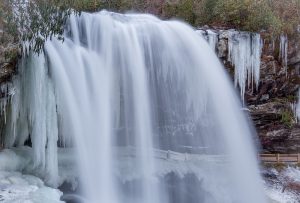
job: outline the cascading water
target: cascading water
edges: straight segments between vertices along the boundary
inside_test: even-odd
[[[96,14],[82,13],[80,17],[71,17],[66,29],[64,43],[54,39],[46,43],[43,54],[38,55],[32,54],[23,60],[20,77],[15,80],[17,92],[12,100],[13,108],[7,130],[6,146],[23,145],[30,134],[32,144],[34,163],[33,167],[38,169],[47,183],[56,186],[60,185],[57,164],[57,139],[61,147],[74,147],[80,173],[80,182],[83,189],[82,194],[87,202],[116,203],[126,202],[135,203],[191,203],[202,202],[206,203],[221,202],[265,203],[265,199],[256,159],[255,150],[251,135],[253,132],[241,110],[241,106],[226,74],[213,51],[201,36],[186,24],[174,21],[162,21],[150,15],[127,14],[123,15],[104,11]],[[179,152],[186,157],[206,157],[202,162],[192,158],[181,161],[170,161],[169,150]],[[157,159],[157,148],[168,154],[166,159]],[[221,162],[213,161],[212,157],[223,157]],[[124,157],[127,152],[130,156]]]

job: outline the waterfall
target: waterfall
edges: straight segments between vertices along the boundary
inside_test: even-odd
[[[66,26],[64,43],[55,39],[46,42],[43,53],[39,55],[32,53],[21,61],[19,68],[20,73],[14,81],[16,92],[11,102],[13,107],[10,114],[6,143],[7,147],[24,145],[25,141],[31,140],[34,164],[30,166],[42,176],[48,185],[56,186],[60,185],[57,161],[57,147],[75,148],[74,154],[80,174],[81,195],[89,202],[119,203],[123,202],[138,203],[207,203],[222,202],[265,203],[253,139],[254,131],[242,111],[241,106],[229,79],[217,57],[206,41],[189,26],[178,21],[162,21],[151,15],[135,14],[120,14],[103,11],[95,14],[83,13],[79,16],[72,16]],[[195,159],[179,161],[169,161],[168,168],[163,165],[168,161],[170,151],[192,156],[223,157],[221,162],[209,160],[199,162]],[[158,160],[156,154],[157,150],[168,153],[168,157]],[[184,167],[197,172],[197,174],[182,173]],[[127,157],[119,156],[128,151],[132,153]],[[253,61],[251,68],[256,65],[257,61]],[[257,36],[251,40],[260,40]],[[239,60],[232,56],[233,61]]]

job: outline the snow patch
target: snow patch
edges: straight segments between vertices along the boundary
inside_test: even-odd
[[[62,203],[59,198],[63,195],[59,190],[47,187],[44,184],[39,178],[29,175],[22,175],[21,173],[15,172],[0,171],[0,202],[7,203]]]
[[[290,183],[300,185],[300,168],[296,167],[287,167],[287,168],[281,171],[276,170],[275,168],[271,169],[267,169],[262,173],[264,174],[266,178],[265,185],[265,190],[272,203],[296,203],[300,202],[300,198],[299,193],[300,191],[296,191],[288,187]]]

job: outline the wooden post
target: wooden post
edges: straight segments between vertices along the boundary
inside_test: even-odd
[[[298,153],[297,158],[297,163],[300,164],[300,153]]]
[[[280,160],[278,159],[280,159],[280,155],[278,154],[277,153],[276,160],[278,164]]]

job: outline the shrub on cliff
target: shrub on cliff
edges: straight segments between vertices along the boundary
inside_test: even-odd
[[[273,31],[275,34],[280,32],[282,24],[278,16],[277,17],[269,5],[268,0],[219,0],[219,1],[215,9],[216,16],[222,21],[232,26],[246,30],[253,31],[259,31],[263,29]]]
[[[65,24],[71,13],[79,14],[82,11],[94,11],[102,9],[108,9],[116,11],[122,11],[134,8],[143,8],[145,1],[143,0],[1,0],[0,5],[0,29],[2,23],[2,28],[5,33],[7,33],[15,38],[15,42],[19,43],[22,48],[24,48],[23,42],[26,42],[26,47],[36,52],[40,52],[46,40],[47,39],[57,35],[59,39],[63,39],[62,36]]]
[[[3,31],[9,34],[14,37],[16,43],[20,43],[21,47],[26,40],[27,44],[26,47],[35,51],[38,52],[40,51],[46,39],[55,35],[61,36],[63,32],[63,27],[67,19],[71,12],[68,6],[71,0],[28,0],[30,1],[22,0],[3,0],[0,9],[1,18],[3,22]]]
[[[251,31],[267,30],[275,35],[279,35],[282,31],[289,34],[294,32],[296,28],[300,23],[300,0],[179,0],[174,3],[174,1],[165,1],[163,7],[163,15],[168,18],[171,17],[178,17],[186,20],[196,26],[201,26],[206,24],[211,25],[221,25]]]
[[[176,3],[170,3],[167,1],[168,2],[163,5],[163,11],[164,17],[169,18],[176,17],[184,20],[192,24],[195,24],[196,20],[196,15],[194,7],[195,2],[193,1],[195,0],[185,0],[183,1],[179,1]]]

